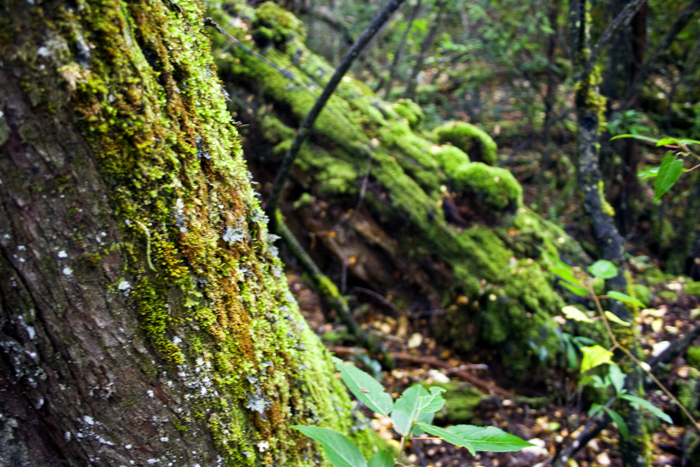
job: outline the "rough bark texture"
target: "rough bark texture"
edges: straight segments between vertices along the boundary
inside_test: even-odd
[[[578,142],[579,168],[579,184],[584,196],[584,205],[602,258],[613,262],[618,269],[618,276],[606,281],[606,285],[609,289],[627,292],[627,280],[625,274],[624,243],[613,221],[614,212],[606,200],[599,165],[599,139],[600,125],[605,108],[605,98],[598,93],[599,78],[595,72],[583,74],[581,80],[576,83],[576,107],[579,127]],[[620,440],[624,466],[641,467],[650,465],[648,437],[645,431],[640,410],[627,403],[623,403],[618,409],[623,415],[629,427],[629,440]],[[578,75],[583,72],[584,64],[589,53],[589,32],[587,4],[586,0],[570,0],[570,20],[572,35],[572,49],[574,53],[574,74]],[[627,363],[623,366],[627,373],[626,387],[633,394],[642,394],[642,372],[636,365]],[[628,347],[633,354],[637,355],[635,330],[626,328],[616,334],[617,341]],[[634,322],[634,316],[620,301],[610,300],[610,310],[621,319],[630,322]]]
[[[349,401],[324,350],[300,316],[267,233],[266,221],[252,190],[240,146],[210,54],[208,39],[201,33],[202,6],[195,2],[97,0],[88,2],[5,2],[0,25],[0,254],[0,464],[23,466],[64,465],[314,465],[322,459],[315,446],[289,426],[293,424],[321,424],[347,432],[352,424]],[[367,437],[361,429],[354,435],[367,450]]]

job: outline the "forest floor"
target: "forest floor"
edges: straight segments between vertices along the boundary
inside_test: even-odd
[[[431,440],[409,443],[407,452],[410,465],[428,467],[466,466],[479,467],[544,467],[559,448],[571,444],[587,421],[587,406],[577,386],[577,375],[570,370],[548,370],[547,382],[535,384],[530,381],[517,381],[507,378],[487,352],[481,351],[459,354],[439,344],[431,334],[428,316],[411,319],[408,312],[397,319],[387,315],[387,303],[375,296],[356,308],[356,317],[367,331],[379,337],[396,359],[396,367],[392,372],[381,372],[382,383],[393,396],[414,383],[442,383],[465,398],[448,399],[447,407],[456,410],[460,420],[440,419],[436,423],[449,424],[463,423],[496,426],[530,441],[534,446],[515,453],[478,453],[473,457],[467,451],[439,441]],[[655,353],[654,346],[666,342],[672,342],[690,330],[700,312],[700,299],[677,292],[683,288],[677,281],[671,280],[652,287],[653,301],[649,309],[643,311],[637,324],[641,326],[643,352],[648,356]],[[288,281],[310,326],[319,334],[330,350],[343,359],[355,360],[362,369],[379,375],[377,362],[370,360],[349,341],[342,325],[328,322],[317,294],[307,286],[298,270],[291,268],[287,272]],[[647,398],[670,415],[678,425],[659,424],[651,437],[654,467],[690,466],[684,456],[685,429],[681,426],[683,418],[678,408],[670,406],[668,396],[649,386]],[[570,467],[622,466],[618,446],[618,435],[614,425],[610,425],[600,436],[578,452]],[[663,382],[676,393],[692,372],[684,358],[678,357]],[[387,417],[372,413],[363,407],[363,412],[380,435],[398,447],[399,440]],[[672,302],[658,297],[660,291],[675,291],[678,297]]]

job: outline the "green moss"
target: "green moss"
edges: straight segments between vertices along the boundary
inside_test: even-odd
[[[694,417],[698,417],[700,414],[700,410],[698,410],[698,405],[700,401],[700,369],[692,368],[686,380],[679,379],[676,383],[678,387],[678,399],[683,405]]]
[[[482,162],[492,166],[497,163],[498,159],[496,151],[498,146],[489,135],[479,128],[471,124],[463,122],[450,122],[438,127],[434,131],[435,137],[440,144],[450,143],[465,152],[472,160]]]
[[[657,293],[657,295],[665,301],[670,303],[674,303],[678,300],[678,296],[676,293],[666,290],[662,290]]]
[[[650,306],[651,302],[650,294],[651,295],[650,289],[642,284],[635,283],[633,286],[634,293],[637,299],[639,299],[646,307]]]
[[[398,115],[407,120],[412,130],[417,130],[423,121],[424,119],[424,114],[420,106],[411,100],[409,99],[399,99],[392,107]]]
[[[664,283],[666,280],[665,276],[662,271],[656,268],[650,268],[644,275],[645,280],[647,284],[652,285],[656,285]]]
[[[254,23],[256,34],[274,42],[277,44],[281,44],[295,37],[303,40],[305,34],[302,26],[302,22],[294,15],[273,2],[269,1],[261,4],[255,11],[256,19]]]
[[[700,297],[700,281],[694,281],[690,280],[685,284],[684,291],[685,293],[691,295],[698,297]]]
[[[330,357],[302,318],[286,284],[281,264],[268,238],[266,219],[250,185],[237,130],[232,124],[210,51],[210,41],[202,34],[203,14],[201,3],[184,0],[175,5],[148,0],[128,2],[94,0],[82,3],[79,13],[65,6],[42,10],[42,30],[63,43],[74,43],[74,31],[82,31],[91,47],[88,67],[74,62],[70,53],[56,66],[64,81],[56,91],[62,95],[55,104],[78,116],[82,133],[94,153],[101,180],[108,189],[111,209],[101,215],[117,219],[123,235],[115,249],[125,264],[123,274],[142,329],[151,346],[143,371],[154,377],[161,372],[194,375],[182,405],[181,419],[174,423],[179,430],[190,420],[211,432],[225,465],[316,465],[317,447],[290,427],[294,424],[321,424],[349,434],[354,422],[347,393],[335,376]],[[256,24],[274,30],[273,40],[301,35],[298,19],[271,3],[265,4]],[[29,41],[14,55],[18,61],[35,55],[38,45]],[[351,434],[367,452],[372,448],[371,436],[363,429]],[[283,141],[290,132],[271,121],[266,131]],[[255,394],[265,401],[263,415],[246,407]],[[80,259],[84,268],[96,268],[104,260],[98,255]],[[270,442],[270,450],[262,452],[254,445],[262,440]],[[212,383],[200,392],[202,380]]]
[[[490,167],[482,163],[476,162],[461,166],[454,174],[452,182],[455,191],[476,198],[479,202],[484,203],[490,210],[515,212],[522,203],[522,188],[509,171],[505,169]]]
[[[440,387],[446,390],[442,395],[446,402],[444,407],[435,414],[435,421],[441,425],[450,424],[469,423],[474,416],[474,412],[477,407],[486,397],[485,395],[468,384],[453,381],[446,383],[433,383],[428,386]]]

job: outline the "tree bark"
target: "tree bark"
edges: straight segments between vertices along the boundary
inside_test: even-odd
[[[623,240],[613,222],[612,209],[605,199],[602,178],[600,173],[598,148],[601,116],[605,109],[605,98],[599,94],[597,86],[599,79],[594,73],[584,73],[586,58],[589,54],[589,31],[588,8],[586,0],[570,0],[570,20],[572,35],[572,46],[575,76],[582,76],[576,83],[576,106],[578,121],[579,184],[582,191],[584,206],[591,224],[596,242],[602,254],[602,258],[613,262],[618,270],[618,276],[607,281],[606,286],[611,289],[626,292],[625,264]],[[624,415],[629,428],[629,439],[620,442],[624,466],[643,467],[650,464],[648,438],[643,426],[640,410],[625,402],[618,410]],[[641,370],[635,365],[625,365],[627,390],[634,394],[642,394],[642,379]],[[633,330],[618,331],[617,340],[623,345],[629,346],[630,352],[637,356],[636,335]],[[620,301],[610,300],[611,311],[622,320],[633,322],[633,316]]]
[[[151,0],[66,2],[5,2],[0,30],[0,340],[0,461],[16,466],[159,465],[315,465],[323,460],[315,446],[290,427],[294,424],[320,424],[347,432],[352,424],[348,397],[335,376],[326,352],[305,323],[289,290],[243,161],[240,145],[209,50],[209,41],[202,33],[202,6],[189,0],[167,3]],[[366,433],[352,435],[368,450]]]

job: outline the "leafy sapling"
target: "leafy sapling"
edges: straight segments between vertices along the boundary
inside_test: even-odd
[[[696,427],[700,428],[692,415],[688,415],[687,409],[665,388],[651,372],[648,365],[639,361],[628,349],[617,341],[613,326],[630,327],[632,323],[624,321],[614,314],[603,309],[601,299],[614,299],[635,307],[644,307],[642,303],[635,298],[618,291],[610,291],[600,296],[595,293],[591,276],[604,279],[611,279],[618,276],[618,270],[612,262],[605,260],[599,260],[587,268],[590,276],[579,268],[572,267],[543,251],[543,255],[548,264],[549,269],[562,279],[561,284],[576,295],[593,298],[599,316],[593,317],[573,306],[566,306],[561,310],[566,319],[589,324],[598,319],[602,319],[607,333],[614,346],[609,350],[586,338],[588,346],[577,345],[583,356],[580,369],[582,376],[580,385],[590,384],[599,389],[614,388],[614,394],[605,405],[594,404],[588,413],[592,416],[607,413],[616,424],[623,439],[628,438],[628,428],[622,417],[610,407],[617,400],[622,399],[646,409],[665,422],[672,423],[672,418],[649,402],[628,392],[624,386],[626,376],[617,364],[613,362],[613,349],[619,349],[646,373],[686,414]],[[567,355],[570,362],[575,359],[574,338],[566,333],[566,343]],[[608,365],[608,373],[603,377],[588,372],[602,365]]]
[[[336,359],[338,370],[343,380],[355,397],[374,412],[391,418],[394,430],[401,436],[400,448],[395,458],[388,450],[380,450],[367,461],[360,451],[347,437],[330,429],[311,426],[293,426],[305,435],[320,443],[334,467],[391,467],[398,464],[407,441],[413,437],[427,433],[458,446],[467,448],[472,455],[479,451],[506,452],[516,451],[532,445],[521,439],[494,427],[482,427],[467,425],[456,425],[445,429],[431,424],[435,413],[444,407],[445,401],[441,394],[446,391],[442,388],[436,387],[425,388],[418,384],[405,390],[395,403],[390,395],[385,392],[383,386],[370,375],[351,365],[347,365]]]

